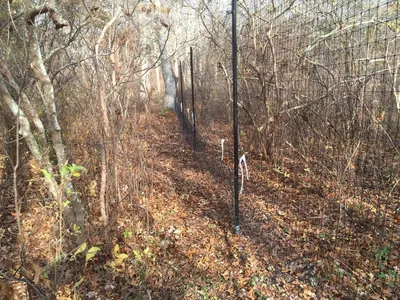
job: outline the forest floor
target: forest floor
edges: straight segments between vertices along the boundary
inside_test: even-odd
[[[247,158],[250,179],[244,181],[244,189],[240,197],[240,234],[233,234],[232,152],[231,129],[212,123],[203,133],[198,152],[193,152],[191,142],[183,136],[179,122],[173,113],[143,115],[130,125],[137,128],[135,136],[121,136],[127,155],[119,160],[121,178],[146,178],[135,181],[138,187],[148,191],[134,197],[141,207],[132,213],[130,201],[126,200],[114,206],[111,214],[114,226],[107,232],[112,244],[105,245],[100,223],[95,217],[89,226],[88,248],[95,245],[100,249],[93,258],[87,260],[78,252],[65,266],[64,285],[59,287],[58,299],[96,299],[394,299],[399,298],[399,222],[389,209],[382,228],[376,221],[376,201],[382,196],[380,191],[367,191],[354,193],[355,187],[344,187],[339,189],[335,181],[306,168],[302,161],[283,159],[279,167],[249,154]],[[52,235],[51,216],[43,216],[43,204],[30,204],[29,212],[23,213],[23,217],[28,249],[33,260],[42,262],[33,264],[33,282],[41,289],[50,288],[49,276],[55,278],[50,268],[43,267],[54,253],[42,246]],[[0,242],[0,255],[17,251],[18,247],[10,248],[11,239],[5,244],[5,237]],[[89,180],[82,175],[84,195],[95,197]],[[10,228],[12,202],[2,214],[7,218],[1,228]],[[227,139],[224,160],[221,161],[221,138]],[[98,215],[98,208],[90,207],[91,215]],[[346,203],[339,217],[340,203]],[[123,199],[129,198],[122,187]],[[130,170],[127,161],[135,163]],[[77,157],[84,157],[84,153],[77,153]]]

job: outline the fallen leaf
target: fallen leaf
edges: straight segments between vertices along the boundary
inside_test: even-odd
[[[36,286],[39,282],[41,273],[42,273],[42,267],[41,267],[37,264],[36,263],[32,263],[33,269],[34,269],[34,273],[35,273],[33,281]]]

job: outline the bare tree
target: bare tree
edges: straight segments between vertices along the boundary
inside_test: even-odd
[[[23,89],[14,77],[9,68],[9,60],[3,52],[0,59],[0,92],[2,101],[10,110],[18,122],[21,135],[24,139],[31,153],[45,173],[44,180],[52,197],[57,200],[62,197],[69,200],[71,205],[65,210],[65,222],[67,226],[75,224],[83,229],[84,223],[84,213],[82,204],[70,180],[62,190],[60,187],[53,170],[53,164],[50,159],[50,154],[53,150],[57,158],[56,165],[60,171],[68,163],[64,145],[61,136],[61,128],[58,121],[54,88],[45,64],[37,33],[38,19],[42,16],[48,15],[57,30],[69,25],[58,16],[55,3],[50,2],[34,7],[29,7],[21,12],[12,14],[10,9],[9,21],[17,32],[17,36],[21,39],[22,45],[27,45],[26,54],[33,77],[28,79],[32,81],[32,86],[38,90],[40,97],[44,104],[45,109],[46,123],[42,121],[37,110]],[[19,19],[25,20],[25,26],[19,27],[14,22]],[[35,125],[35,129],[31,128],[30,123]],[[66,172],[64,176],[70,176]],[[45,135],[47,131],[49,138]]]

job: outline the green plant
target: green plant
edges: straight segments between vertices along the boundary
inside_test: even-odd
[[[127,227],[124,232],[123,235],[124,239],[127,239],[131,237],[132,235],[132,233],[128,227]]]
[[[113,269],[117,269],[119,267],[123,267],[125,266],[124,262],[128,257],[128,255],[120,252],[120,248],[118,244],[117,243],[114,247],[113,252],[113,261],[111,261],[110,265]]]
[[[338,263],[335,263],[335,270],[338,275],[339,275],[340,279],[343,279],[345,277],[349,277],[352,275],[347,272],[347,271],[342,268],[340,268]]]
[[[258,284],[257,283],[261,281],[261,278],[259,276],[255,275],[254,275],[250,278],[249,283],[252,287],[254,287]]]
[[[143,251],[137,250],[133,250],[135,257],[135,259],[139,260],[143,260],[145,258],[152,258],[154,259],[153,255],[152,255],[150,250],[147,246]]]
[[[101,250],[99,247],[95,246],[93,246],[87,250],[85,257],[85,267],[89,261],[97,254],[97,252]],[[75,260],[78,254],[83,253],[86,251],[87,247],[87,243],[86,242],[82,244],[81,244],[77,250],[75,251],[70,260]]]
[[[56,257],[61,257],[63,236],[63,213],[65,208],[69,207],[71,202],[68,198],[75,193],[71,185],[72,177],[80,177],[82,172],[86,172],[86,168],[74,164],[68,165],[66,164],[61,167],[59,174],[54,174],[45,169],[41,169],[44,176],[48,181],[54,183],[54,189],[58,191],[53,193],[59,198],[56,199],[58,203],[58,210],[54,212],[57,217],[58,221],[58,226],[59,240],[56,251]],[[81,233],[81,228],[74,223],[74,233],[77,234]],[[59,176],[59,184],[54,180]]]
[[[53,174],[55,175],[50,174],[46,169],[41,169],[42,172],[46,178],[51,179],[52,179],[53,175],[55,177],[57,177],[61,176],[61,181],[70,180],[71,177],[80,177],[82,173],[87,171],[85,167],[74,164],[68,165],[66,164],[61,167],[60,174]]]
[[[73,226],[73,230],[75,234],[80,234],[81,232],[81,226],[78,226],[78,225],[74,223]]]
[[[378,249],[377,254],[376,252],[375,256],[377,260],[378,265],[380,268],[385,264],[386,264],[389,258],[390,252],[388,247],[386,246],[381,247],[383,248]]]
[[[78,247],[78,248],[74,253],[70,259],[70,261],[76,260],[77,256],[82,253],[86,252],[85,259],[85,269],[87,265],[87,264],[91,259],[95,257],[97,253],[102,249],[98,248],[100,247],[94,246],[90,248],[86,251],[87,247],[87,243],[86,242],[82,244]],[[83,276],[73,285],[72,289],[76,294],[78,290],[78,288],[85,280],[85,276]]]
[[[391,251],[391,248],[385,245],[377,250],[375,256],[377,260],[378,267],[380,271],[377,275],[377,277],[381,279],[389,286],[393,288],[398,285],[398,281],[399,277],[398,272],[398,268],[396,267],[390,268],[388,263],[389,263]]]
[[[280,167],[277,167],[273,169],[275,172],[279,174],[284,176],[286,178],[290,177],[290,173],[286,172],[287,171],[282,171]]]
[[[82,167],[84,166],[79,166],[73,163],[74,164],[68,165],[63,165],[60,171],[62,178],[69,178],[69,176],[76,177],[80,177],[82,172],[87,172],[86,168]]]

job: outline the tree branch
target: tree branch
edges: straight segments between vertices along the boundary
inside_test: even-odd
[[[35,19],[37,15],[48,13],[54,24],[56,29],[59,29],[69,25],[68,24],[68,23],[61,18],[59,18],[54,8],[46,4],[44,4],[29,11],[26,17],[26,22],[30,25],[34,25]]]

